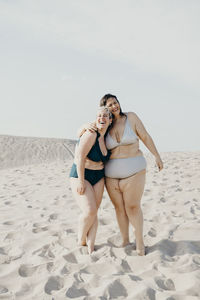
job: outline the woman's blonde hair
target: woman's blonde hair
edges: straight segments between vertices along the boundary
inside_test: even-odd
[[[109,117],[109,119],[112,119],[112,114],[109,109],[105,106],[102,106],[98,107],[97,113],[100,111],[106,111],[108,113]]]

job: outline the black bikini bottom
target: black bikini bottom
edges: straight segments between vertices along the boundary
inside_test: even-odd
[[[94,170],[86,169],[85,167],[85,180],[89,181],[91,185],[94,185],[105,176],[104,171],[104,169],[100,170]],[[71,169],[69,177],[78,178],[77,169],[76,164],[73,164]]]

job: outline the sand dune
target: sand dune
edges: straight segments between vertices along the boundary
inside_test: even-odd
[[[20,137],[4,135],[0,135],[0,169],[11,167],[15,167],[23,165],[43,163],[44,162],[48,162],[60,159],[60,160],[69,159],[73,158],[74,147],[76,142],[74,140],[66,139],[46,138],[24,137]]]
[[[79,210],[72,196],[68,178],[69,171],[72,163],[72,156],[68,148],[73,152],[75,141],[64,140],[67,148],[63,147],[63,140],[55,139],[21,138],[17,137],[1,136],[0,141],[1,156],[0,191],[0,299],[43,300],[83,299],[88,300],[99,299],[104,300],[108,299],[165,300],[196,300],[200,298],[200,186],[200,152],[188,152],[162,153],[165,168],[162,172],[158,173],[151,155],[147,155],[148,167],[146,185],[142,203],[144,215],[144,228],[145,242],[147,246],[147,255],[143,257],[136,256],[134,236],[130,228],[131,244],[124,248],[120,248],[120,235],[116,221],[114,209],[105,191],[99,214],[99,227],[97,235],[95,252],[89,257],[86,247],[76,247],[77,223]]]

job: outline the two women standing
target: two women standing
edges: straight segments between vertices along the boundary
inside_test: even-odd
[[[122,246],[129,244],[129,224],[131,224],[135,230],[136,248],[138,255],[145,255],[145,248],[143,238],[143,216],[141,208],[141,198],[144,190],[146,170],[146,161],[139,147],[139,140],[141,140],[144,144],[155,157],[155,160],[159,170],[163,169],[163,164],[152,138],[146,130],[143,124],[136,114],[132,112],[127,113],[123,113],[117,97],[111,94],[107,94],[100,100],[100,105],[103,109],[102,111],[108,110],[112,115],[112,120],[108,114],[106,124],[102,135],[101,148],[99,140],[91,139],[91,146],[97,144],[107,159],[101,160],[101,164],[105,164],[105,183],[110,198],[115,208],[117,219],[123,242]],[[95,217],[91,218],[88,226],[85,226],[83,231],[83,224],[79,228],[79,237],[81,229],[87,238],[82,240],[81,244],[87,244],[90,254],[94,248],[94,233],[92,236],[92,247],[90,246],[91,242],[91,228],[96,234],[97,222],[97,209],[96,210]],[[73,193],[79,204],[84,214],[86,206],[81,199],[83,195],[71,179]],[[97,121],[92,125],[88,125],[81,139],[86,135],[94,134],[98,135],[99,125]],[[94,196],[97,202],[97,208],[99,207],[102,197],[103,191],[103,181],[102,179],[101,189],[97,188],[101,192]],[[84,155],[88,156],[89,149],[85,147]],[[83,170],[80,176],[76,183],[83,179]],[[85,185],[92,184],[88,182],[85,176]],[[82,155],[79,148],[79,162]],[[87,164],[84,165],[86,175],[87,169]],[[97,183],[92,186],[95,190]]]

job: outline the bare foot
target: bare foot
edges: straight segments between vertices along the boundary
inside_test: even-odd
[[[89,256],[94,250],[94,245],[88,245],[88,250]]]
[[[78,240],[78,246],[86,246],[87,245],[85,240]]]
[[[137,248],[136,251],[139,256],[144,256],[145,254],[145,246],[144,246],[140,248]]]
[[[121,245],[120,247],[125,247],[130,244],[130,241],[128,240],[124,240]]]

